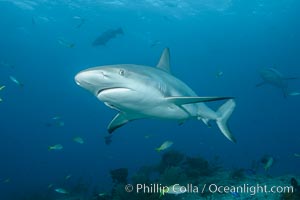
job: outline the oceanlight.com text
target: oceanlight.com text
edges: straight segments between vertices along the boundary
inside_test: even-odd
[[[204,187],[211,193],[239,193],[241,194],[246,193],[252,195],[254,195],[258,193],[292,193],[294,192],[294,188],[291,186],[274,186],[262,185],[258,184],[254,185],[245,184],[237,186],[230,186],[213,184],[207,185],[205,183]]]
[[[155,183],[153,184],[138,184],[134,185],[128,184],[125,187],[125,191],[128,192],[145,193],[149,193],[154,194],[152,193],[163,194],[161,195],[167,194],[171,191],[178,194],[187,193],[210,193],[215,194],[213,193],[226,194],[234,193],[243,194],[248,194],[252,196],[261,193],[293,193],[295,189],[291,186],[278,186],[262,185],[258,184],[254,185],[247,184],[237,185],[229,185],[207,184],[198,185],[190,184],[183,185],[177,184],[170,186],[163,185],[161,184]]]

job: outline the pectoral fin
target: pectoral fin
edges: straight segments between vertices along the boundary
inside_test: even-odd
[[[108,126],[108,132],[111,133],[118,128],[124,125],[128,122],[130,121],[130,120],[126,118],[126,117],[123,113],[119,112],[113,119]]]
[[[113,132],[120,127],[126,124],[126,123],[136,119],[139,119],[140,117],[136,115],[132,115],[127,113],[119,112],[113,119],[108,126],[108,128],[107,128],[109,133],[112,133]]]
[[[204,102],[215,101],[228,99],[232,99],[234,97],[166,97],[166,100],[179,106],[179,105],[190,104]]]

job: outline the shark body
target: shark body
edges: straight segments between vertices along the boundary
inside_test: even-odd
[[[297,77],[291,77],[287,78],[283,76],[284,75],[277,70],[278,69],[272,68],[264,68],[259,71],[260,75],[263,80],[262,82],[256,85],[258,87],[267,84],[269,84],[281,89],[285,98],[288,94],[288,85],[287,80],[291,80],[298,79]]]
[[[209,120],[215,120],[222,133],[232,142],[236,141],[227,126],[227,121],[235,107],[235,101],[230,97],[200,97],[188,86],[183,82],[170,74],[169,50],[167,47],[162,54],[157,67],[152,67],[140,65],[130,64],[110,65],[90,68],[80,72],[75,76],[75,80],[78,85],[89,91],[107,106],[111,108],[120,111],[108,125],[108,131],[111,133],[118,128],[132,120],[148,118],[176,120],[181,123],[189,119],[195,119],[202,120],[205,124],[209,125]],[[202,102],[222,100],[227,99],[229,100],[224,104],[215,112]]]

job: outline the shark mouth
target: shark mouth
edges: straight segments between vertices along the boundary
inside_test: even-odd
[[[105,91],[116,90],[131,90],[131,89],[123,87],[112,87],[108,88],[103,88],[97,91],[97,96],[100,94]]]

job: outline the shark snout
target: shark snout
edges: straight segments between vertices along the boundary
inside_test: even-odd
[[[84,70],[75,75],[75,80],[76,84],[85,89],[95,94],[104,87],[107,87],[107,82],[106,77],[107,77],[104,73],[104,72],[97,70]]]
[[[80,86],[84,86],[85,84],[89,84],[94,77],[96,75],[91,71],[83,71],[79,72],[75,77],[75,80],[76,84]]]
[[[84,72],[79,72],[81,73],[76,74],[75,79],[75,81],[77,85],[81,86],[81,84],[84,79]]]
[[[93,83],[95,78],[95,74],[90,71],[81,71],[83,72],[79,72],[75,77],[75,80],[76,84],[82,87],[87,89],[93,85],[94,85]]]

